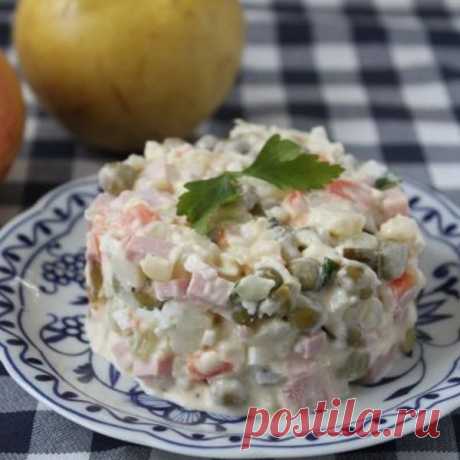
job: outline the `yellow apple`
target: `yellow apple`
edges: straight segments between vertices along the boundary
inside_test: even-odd
[[[189,134],[221,104],[231,88],[239,68],[244,39],[244,21],[242,8],[237,0],[20,0],[16,17],[15,42],[24,74],[41,102],[80,138],[92,144],[118,150],[140,148],[147,139],[159,139],[172,136],[183,137]]]

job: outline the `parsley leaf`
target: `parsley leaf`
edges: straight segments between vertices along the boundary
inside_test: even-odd
[[[331,259],[326,257],[323,262],[322,267],[321,265],[320,280],[320,286],[323,287],[329,283],[332,279],[335,273],[340,269],[340,265],[338,263]]]
[[[289,189],[303,191],[322,188],[339,176],[343,171],[342,167],[324,162],[314,155],[306,154],[302,147],[292,141],[283,139],[278,135],[274,135],[269,139],[252,165],[240,172],[227,172],[215,178],[185,183],[186,192],[180,196],[177,208],[177,214],[186,216],[188,221],[194,229],[203,234],[207,234],[211,229],[214,218],[218,217],[217,213],[222,207],[235,202],[241,198],[241,193],[237,179],[243,176],[250,176],[266,181],[283,190]]]
[[[375,181],[374,187],[380,190],[384,191],[397,186],[401,183],[401,179],[394,174],[390,172],[387,173],[387,174],[379,178]]]
[[[305,191],[322,188],[338,176],[343,172],[343,168],[338,165],[332,165],[322,161],[315,155],[306,154],[301,146],[289,140],[282,139],[278,134],[270,138],[253,164],[243,171],[241,174],[258,178],[270,183],[281,189],[292,189],[301,191]]]
[[[196,181],[185,184],[185,188],[189,190],[180,196],[177,208],[177,214],[187,216],[187,220],[199,233],[206,234],[209,232],[209,225],[212,218],[216,212],[223,206],[237,201],[241,196],[237,181],[234,174],[228,173],[224,173],[223,175],[207,180]]]

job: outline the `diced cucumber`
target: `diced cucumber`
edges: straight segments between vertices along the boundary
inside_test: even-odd
[[[314,290],[318,288],[320,277],[320,265],[318,261],[312,258],[306,257],[292,260],[289,264],[288,267],[291,272],[299,281],[303,290]]]

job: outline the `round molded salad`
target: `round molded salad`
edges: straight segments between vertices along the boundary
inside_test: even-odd
[[[409,353],[415,341],[416,297],[425,281],[418,264],[424,242],[416,222],[409,215],[408,201],[397,178],[375,161],[360,164],[338,143],[330,142],[323,127],[304,132],[254,125],[239,121],[227,140],[205,135],[194,144],[178,139],[146,143],[144,155],[131,155],[124,161],[105,165],[98,174],[102,191],[85,214],[88,222],[86,271],[90,305],[86,326],[93,350],[108,359],[123,373],[134,377],[147,393],[176,402],[186,408],[244,415],[250,405],[269,409],[315,407],[317,401],[348,396],[352,382],[373,383],[382,378],[402,353]]]

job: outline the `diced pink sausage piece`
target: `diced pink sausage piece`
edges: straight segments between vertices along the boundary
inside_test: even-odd
[[[331,193],[341,197],[342,198],[351,201],[362,208],[367,209],[373,206],[372,197],[372,188],[366,184],[344,179],[339,179],[334,181],[327,186],[327,190]]]
[[[334,397],[343,394],[344,390],[344,383],[339,381],[334,375],[329,367],[311,359],[307,359],[299,353],[291,353],[287,360],[287,380],[282,389],[286,405],[293,410],[297,410],[301,407],[306,407],[315,408],[317,402],[321,400],[328,401]],[[319,334],[311,342],[312,350],[319,346],[322,339]]]
[[[397,188],[392,188],[384,192],[383,207],[383,216],[385,221],[390,219],[398,215],[409,215],[409,206],[408,201],[406,196],[401,189]]]
[[[139,203],[125,210],[122,214],[120,220],[121,225],[124,226],[131,227],[136,224],[141,226],[149,224],[153,221],[158,220],[158,214],[154,211],[147,205],[143,203]]]
[[[144,237],[132,236],[127,242],[125,248],[128,260],[135,262],[142,260],[147,255],[159,256],[167,259],[174,246],[170,242],[163,240],[150,237]]]
[[[133,358],[130,349],[129,343],[125,340],[120,340],[112,346],[112,352],[115,358],[115,361],[120,368],[125,371],[129,369],[133,362]]]
[[[289,207],[294,211],[299,212],[307,212],[308,210],[308,205],[306,201],[305,197],[303,193],[299,191],[290,192],[286,199],[286,205]]]
[[[206,280],[215,279],[217,276],[217,272],[215,268],[209,265],[202,261],[197,255],[192,255],[186,258],[184,265],[184,268],[191,273],[199,273],[202,278]]]
[[[125,204],[131,199],[133,198],[134,194],[132,190],[124,190],[113,200],[112,207],[115,208],[120,208]]]
[[[154,282],[154,288],[155,296],[158,300],[163,301],[171,299],[182,299],[186,297],[187,289],[190,280],[184,279],[178,279],[165,282]]]
[[[295,191],[290,193],[283,202],[283,206],[287,211],[291,217],[292,221],[291,224],[297,227],[307,225],[308,221],[308,213],[309,209],[308,204],[303,193],[299,191]]]
[[[297,343],[295,348],[295,352],[300,354],[306,360],[314,358],[321,350],[327,342],[326,334],[322,331],[321,331],[310,336],[305,336]]]
[[[134,361],[132,372],[135,376],[142,378],[143,377],[170,377],[172,372],[172,367],[174,355],[170,353],[167,353],[160,357],[154,356],[149,360],[145,361],[138,359]]]
[[[246,340],[250,337],[251,333],[251,329],[247,326],[241,325],[237,325],[236,330],[238,337],[242,339],[242,340]]]
[[[143,175],[147,178],[153,180],[163,180],[167,181],[168,177],[167,165],[165,159],[158,159],[148,164],[144,171]]]
[[[110,206],[113,201],[113,197],[109,194],[105,193],[100,193],[91,204],[87,210],[86,213],[87,218],[90,220],[96,215],[102,214],[106,214],[108,211]]]
[[[186,295],[193,300],[202,302],[210,305],[223,306],[227,303],[229,297],[234,286],[234,283],[228,281],[222,278],[218,277],[211,279],[205,279],[200,273],[196,272],[192,274],[192,276]]]
[[[360,381],[368,384],[376,383],[384,377],[392,367],[396,353],[396,349],[392,347],[387,353],[380,356],[376,359],[369,369],[367,375]]]
[[[326,389],[326,385],[321,380],[320,370],[316,366],[305,360],[302,368],[297,368],[295,372],[290,372],[287,381],[283,386],[282,390],[287,406],[293,410],[296,410],[302,407],[309,407],[311,410],[315,408],[317,401],[329,399],[329,395]]]
[[[172,374],[174,355],[172,354],[165,354],[164,356],[157,360],[156,365],[155,371],[155,375],[159,377],[170,377]]]
[[[118,340],[112,347],[112,351],[115,357],[117,357],[130,353],[130,349],[129,344],[126,340]]]
[[[152,359],[145,361],[138,359],[136,359],[133,364],[132,373],[134,376],[139,377],[146,377],[153,376],[154,374],[154,363]]]

